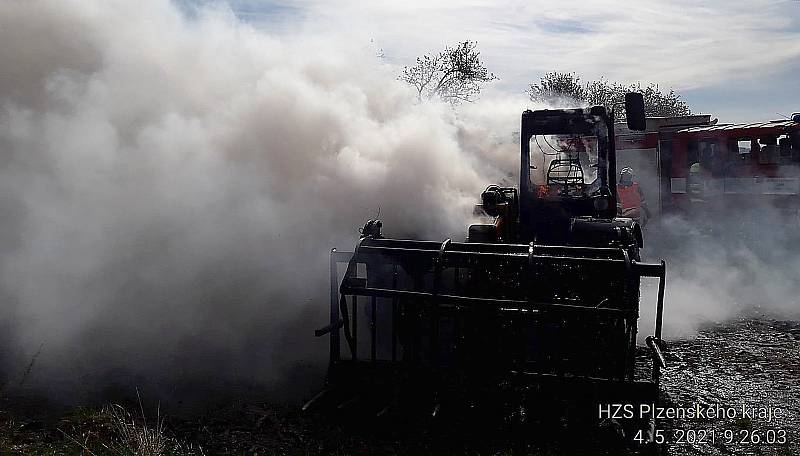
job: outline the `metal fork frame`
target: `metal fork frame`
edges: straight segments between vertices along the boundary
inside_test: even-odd
[[[593,313],[600,317],[624,319],[632,325],[633,341],[626,354],[633,363],[638,312],[638,289],[636,294],[637,306],[629,309],[607,308],[513,299],[500,299],[439,293],[438,289],[444,267],[457,268],[474,266],[476,261],[483,263],[501,263],[533,267],[537,261],[556,260],[567,263],[584,263],[601,262],[609,266],[623,268],[627,277],[650,277],[659,279],[655,339],[660,342],[662,329],[666,267],[663,259],[659,264],[645,263],[631,260],[624,249],[611,247],[558,246],[513,244],[452,243],[449,239],[444,242],[364,238],[358,244],[354,252],[331,251],[330,264],[331,292],[330,324],[316,333],[317,337],[330,333],[330,368],[345,363],[360,363],[397,364],[397,326],[396,322],[398,299],[420,299],[430,302],[434,311],[447,310],[439,307],[489,304],[517,312],[555,312],[560,314]],[[435,286],[433,291],[418,291],[371,287],[363,280],[356,278],[356,265],[360,259],[376,255],[413,258],[419,261],[426,261],[433,265]],[[349,324],[357,324],[357,300],[359,296],[370,297],[373,310],[370,325],[370,356],[365,359],[359,358],[357,340],[351,347],[351,359],[343,359],[341,351],[341,329]],[[376,355],[376,298],[392,299],[392,341],[391,360],[379,360]],[[345,296],[352,296],[353,312],[343,319],[339,309]],[[651,380],[658,385],[662,365],[654,355]],[[348,268],[340,282],[338,270],[340,264],[347,264]],[[629,366],[629,380],[633,381],[633,365]],[[432,332],[437,330],[438,322],[433,318]],[[397,273],[395,268],[395,287]],[[357,328],[354,337],[358,337]]]

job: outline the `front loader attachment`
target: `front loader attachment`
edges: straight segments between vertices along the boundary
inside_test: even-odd
[[[620,247],[594,247],[523,244],[491,244],[384,239],[378,235],[364,235],[353,252],[331,251],[331,322],[316,335],[330,334],[329,391],[339,390],[333,405],[339,408],[351,407],[364,398],[387,393],[402,397],[404,388],[431,406],[431,413],[436,414],[445,394],[461,394],[461,399],[505,385],[523,396],[528,391],[562,391],[625,399],[640,395],[642,400],[655,401],[659,364],[653,362],[650,382],[635,377],[637,322],[639,314],[639,284],[641,276],[660,278],[657,332],[660,332],[665,265],[637,262],[638,251]],[[374,412],[378,415],[399,401],[396,397],[380,399]],[[658,349],[660,334],[652,338]]]

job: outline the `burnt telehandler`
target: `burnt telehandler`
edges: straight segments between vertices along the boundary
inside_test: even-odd
[[[481,402],[522,423],[538,413],[545,420],[553,408],[579,420],[603,419],[604,404],[651,404],[658,401],[658,375],[664,364],[660,337],[666,265],[641,263],[639,251],[643,244],[641,230],[635,221],[617,217],[613,112],[609,115],[602,106],[583,109],[524,111],[521,126],[521,160],[519,188],[491,186],[483,192],[480,210],[487,222],[470,226],[467,242],[404,240],[383,237],[380,220],[368,221],[353,252],[332,251],[330,324],[316,332],[317,337],[330,333],[330,362],[326,389],[303,407],[330,407],[338,410],[357,409],[376,417],[413,408],[432,416]],[[649,378],[640,380],[635,373],[640,277],[659,278],[656,334],[647,338]],[[632,129],[644,127],[642,95],[630,93],[626,98],[627,120]],[[635,424],[646,433],[628,432],[629,438],[651,439],[653,420],[644,415]]]

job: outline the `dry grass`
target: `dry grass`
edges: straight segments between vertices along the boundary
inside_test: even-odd
[[[165,427],[165,421],[160,412],[160,405],[157,409],[155,420],[152,424],[148,424],[148,420],[137,390],[140,416],[136,416],[120,405],[113,404],[103,407],[96,417],[99,421],[107,426],[110,432],[103,436],[98,433],[84,434],[81,440],[67,432],[62,431],[65,438],[78,448],[82,454],[87,454],[92,456],[107,455],[130,456],[183,456],[206,455],[200,447],[185,443],[169,435]]]

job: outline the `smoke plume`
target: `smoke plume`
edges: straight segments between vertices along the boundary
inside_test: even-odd
[[[702,325],[723,323],[729,319],[746,317],[785,318],[795,319],[800,317],[800,283],[797,272],[800,268],[800,253],[797,246],[797,215],[774,208],[768,197],[764,197],[761,205],[745,207],[730,205],[722,211],[709,210],[708,215],[689,219],[670,215],[663,220],[660,228],[645,233],[646,242],[645,256],[650,260],[667,259],[667,281],[664,320],[665,336],[672,339],[693,336]],[[655,298],[654,283],[650,283],[642,305],[644,328],[651,328],[654,316]]]
[[[312,330],[327,323],[327,255],[331,247],[350,249],[363,222],[380,214],[387,231],[399,236],[463,238],[465,222],[482,187],[505,176],[500,166],[486,164],[512,145],[510,132],[518,121],[518,106],[502,120],[507,136],[492,134],[472,108],[457,115],[449,106],[416,103],[412,92],[395,78],[394,70],[362,47],[318,39],[279,40],[241,23],[226,8],[203,9],[189,19],[167,0],[140,3],[38,0],[2,2],[0,11],[0,152],[0,209],[3,366],[7,384],[46,385],[50,391],[90,391],[99,384],[152,385],[169,390],[181,382],[208,383],[220,379],[246,385],[275,386],[298,381],[290,376],[297,365],[324,366],[326,340],[312,340]],[[19,377],[39,347],[43,349],[27,379]]]

